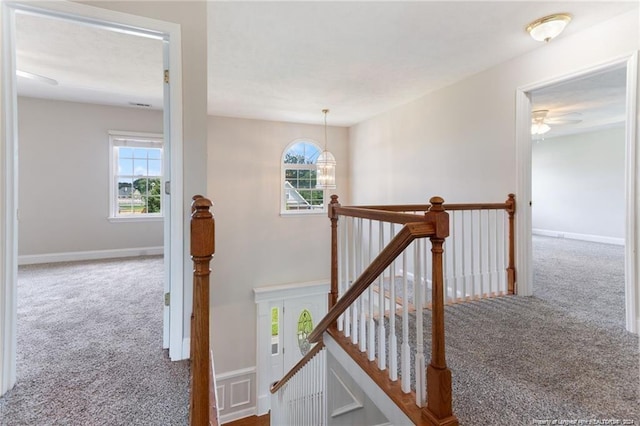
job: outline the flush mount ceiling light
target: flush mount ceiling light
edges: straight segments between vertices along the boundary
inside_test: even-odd
[[[548,42],[560,34],[572,19],[571,15],[567,13],[560,13],[558,14],[554,14],[538,19],[527,26],[526,30],[534,40]]]

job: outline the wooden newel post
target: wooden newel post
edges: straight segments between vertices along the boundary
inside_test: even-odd
[[[328,207],[328,213],[331,223],[331,253],[330,290],[328,304],[328,308],[330,309],[337,303],[338,295],[338,217],[335,208],[340,207],[337,195],[331,195],[331,200]]]
[[[509,255],[507,273],[508,294],[514,295],[516,290],[515,284],[516,282],[515,255],[515,227],[514,220],[516,208],[515,194],[508,194],[508,198],[505,203],[507,206],[506,210],[508,214],[509,220],[508,251]]]
[[[209,359],[209,312],[210,262],[215,252],[215,235],[214,219],[209,209],[212,205],[211,201],[203,197],[195,197],[192,206],[191,227],[191,256],[194,264],[193,287],[193,310],[191,324],[191,387],[190,426],[209,426],[209,388],[210,384]]]
[[[446,364],[445,351],[444,300],[443,245],[445,238],[449,236],[449,216],[443,206],[444,200],[440,197],[431,197],[430,202],[431,206],[426,215],[435,226],[435,235],[430,238],[432,246],[432,352],[431,361],[426,370],[427,392],[427,405],[423,410],[423,415],[431,425],[458,425],[458,421],[452,412],[452,388],[451,373]]]

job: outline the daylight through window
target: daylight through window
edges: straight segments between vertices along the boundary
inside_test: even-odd
[[[296,141],[285,150],[282,161],[283,174],[282,191],[283,196],[282,203],[282,212],[321,212],[325,210],[324,202],[325,194],[323,189],[316,189],[316,161],[321,152],[320,147],[315,143],[308,141]]]
[[[138,134],[130,135],[110,134],[112,157],[112,191],[111,202],[112,208],[111,217],[127,217],[131,218],[158,217],[162,216],[162,189],[163,141],[161,135],[144,135]]]

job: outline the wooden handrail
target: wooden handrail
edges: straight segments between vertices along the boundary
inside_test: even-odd
[[[346,216],[367,219],[399,224],[403,224],[426,221],[425,217],[419,215],[407,213],[402,213],[387,211],[380,209],[375,209],[359,207],[336,207],[334,210],[337,215],[342,216]]]
[[[405,204],[403,205],[377,205],[347,206],[341,208],[343,209],[349,209],[350,211],[359,212],[362,210],[372,210],[392,212],[425,212],[429,210],[432,204]],[[475,203],[453,204],[443,204],[444,211],[465,210],[508,210],[510,206],[508,199],[506,203]],[[341,209],[341,214],[343,214]]]
[[[309,336],[309,342],[319,342],[323,334],[337,319],[377,278],[415,239],[427,237],[434,235],[436,231],[436,227],[433,223],[420,222],[415,223],[407,223],[361,274],[327,314],[317,325]]]
[[[321,339],[318,343],[311,348],[307,354],[296,363],[283,378],[271,385],[270,392],[273,394],[277,392],[281,388],[299,371],[312,359],[324,348],[324,344]]]
[[[190,409],[190,426],[210,426],[210,420],[214,420],[213,424],[217,424],[217,419],[210,419],[210,406],[211,382],[210,378],[213,374],[211,370],[209,335],[209,312],[210,262],[215,252],[215,224],[213,216],[210,211],[211,201],[201,196],[195,196],[192,205],[191,228],[191,241],[190,252],[194,264],[193,281],[193,311],[191,319],[191,386]]]

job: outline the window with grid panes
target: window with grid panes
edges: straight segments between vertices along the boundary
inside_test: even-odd
[[[286,213],[320,213],[325,211],[324,201],[325,197],[325,191],[321,189],[316,189],[316,160],[322,151],[318,144],[307,140],[298,140],[290,144],[285,150],[282,159],[282,166],[283,174],[281,212]]]
[[[145,218],[162,217],[163,145],[162,135],[124,134],[110,134],[112,170],[111,183],[111,218]]]

